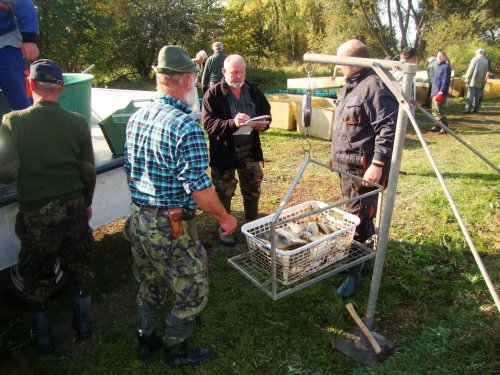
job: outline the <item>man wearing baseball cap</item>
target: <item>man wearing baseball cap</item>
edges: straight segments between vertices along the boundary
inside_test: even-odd
[[[19,272],[24,280],[23,296],[31,313],[35,347],[43,354],[52,353],[55,349],[52,339],[48,306],[49,298],[55,287],[54,267],[58,258],[69,279],[73,311],[73,326],[80,341],[88,339],[92,334],[92,324],[90,319],[91,291],[90,287],[93,276],[90,266],[92,239],[88,223],[92,214],[91,207],[96,178],[90,130],[86,119],[80,115],[61,108],[57,100],[64,88],[63,75],[60,67],[50,59],[36,60],[31,66],[28,81],[33,94],[34,104],[27,109],[14,111],[4,115],[0,129],[0,182],[5,183],[17,181],[19,211],[16,218],[16,233],[22,243],[18,263]]]
[[[137,334],[139,342],[138,358],[144,360],[152,356],[156,350],[164,346],[166,350],[166,364],[173,368],[201,363],[213,359],[214,353],[210,348],[189,348],[186,342],[208,301],[208,279],[207,254],[198,237],[194,217],[197,206],[216,219],[227,236],[233,233],[237,224],[236,219],[227,213],[216,194],[206,170],[208,166],[208,150],[203,130],[190,115],[192,102],[190,92],[197,82],[198,69],[183,49],[175,44],[161,48],[155,69],[158,95],[152,103],[138,110],[130,119],[127,125],[124,158],[124,165],[128,178],[132,201],[129,218],[125,227],[125,237],[130,240],[133,258],[133,273],[140,286],[136,297],[137,311]],[[174,304],[165,319],[164,335],[157,335],[157,314],[166,301],[169,290],[174,294]]]

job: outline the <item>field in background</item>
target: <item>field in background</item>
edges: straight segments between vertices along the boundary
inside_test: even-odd
[[[209,255],[211,290],[209,303],[202,315],[202,325],[194,330],[191,342],[195,345],[210,345],[218,353],[217,359],[203,366],[169,371],[161,361],[163,352],[144,364],[136,359],[135,316],[135,283],[131,275],[129,246],[121,234],[123,219],[95,231],[95,276],[93,315],[96,335],[88,342],[80,345],[73,340],[68,290],[64,290],[53,299],[51,308],[54,335],[57,347],[55,355],[40,357],[29,345],[29,324],[27,311],[4,289],[0,297],[0,373],[11,374],[174,374],[414,374],[489,374],[499,370],[498,348],[500,333],[499,315],[438,182],[416,136],[410,126],[406,139],[385,267],[377,307],[375,330],[395,342],[395,353],[383,363],[367,366],[358,364],[330,348],[334,333],[355,326],[344,307],[347,302],[338,298],[335,291],[345,275],[337,275],[276,302],[272,301],[227,264],[228,258],[247,250],[242,233],[237,234],[238,246],[230,250],[218,244],[215,221],[202,214],[197,217],[199,233]],[[495,172],[451,137],[428,132],[425,136],[497,289],[500,281],[500,246],[497,236],[500,220],[500,178]],[[262,136],[265,158],[263,193],[261,201],[261,214],[266,215],[274,212],[293,179],[304,156],[303,149],[309,145],[302,136],[294,132],[271,130]],[[451,128],[500,166],[500,100],[486,101],[481,114],[462,116],[463,101],[456,100],[449,108]],[[311,167],[300,181],[291,200],[291,205],[313,199],[328,201],[338,200],[337,177],[324,168]],[[351,300],[360,315],[364,314],[369,290],[369,278],[365,278],[358,293]],[[316,159],[327,162],[330,143],[323,140],[311,139],[311,156]],[[234,201],[235,214],[242,223],[242,201],[239,191]],[[423,127],[430,128],[430,123],[421,120]]]

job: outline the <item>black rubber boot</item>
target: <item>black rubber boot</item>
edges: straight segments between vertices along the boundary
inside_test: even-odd
[[[166,352],[166,362],[169,367],[174,368],[178,368],[185,365],[196,365],[208,361],[214,357],[215,353],[210,348],[189,348],[187,345],[187,340],[191,333],[194,324],[196,320],[181,320],[169,314],[165,321],[165,328],[164,341]]]
[[[29,303],[28,306],[31,312],[32,331],[31,332],[33,343],[37,350],[43,355],[47,355],[53,353],[55,350],[51,335],[50,318],[47,303]]]
[[[72,324],[77,333],[77,337],[80,342],[88,339],[92,336],[93,330],[90,314],[91,304],[90,285],[70,285],[71,292],[71,296],[73,311],[73,319]]]
[[[337,291],[338,295],[343,298],[347,298],[353,296],[358,288],[361,280],[361,276],[363,267],[363,263],[355,265],[348,270],[348,275],[344,282],[340,286]]]
[[[138,358],[141,360],[145,360],[153,356],[155,352],[163,346],[163,341],[161,337],[157,335],[156,322],[157,311],[154,307],[143,301],[137,300],[137,335],[139,344],[138,353]]]
[[[255,220],[258,219],[258,205],[259,201],[257,200],[244,199],[246,198],[243,199],[245,218],[246,222],[250,222]]]

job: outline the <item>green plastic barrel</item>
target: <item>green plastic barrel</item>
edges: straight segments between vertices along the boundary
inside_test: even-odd
[[[91,89],[94,76],[89,74],[73,73],[64,73],[63,76],[65,87],[59,98],[59,101],[62,107],[74,112],[82,114],[90,124],[91,116]],[[10,105],[0,89],[0,118],[6,113],[10,112]]]
[[[91,118],[91,89],[94,76],[90,74],[76,73],[64,73],[63,75],[65,87],[59,98],[60,105],[68,110],[82,114],[90,124]]]

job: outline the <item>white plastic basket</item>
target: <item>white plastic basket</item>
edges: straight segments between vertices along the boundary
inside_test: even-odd
[[[293,250],[286,250],[276,249],[276,279],[285,285],[295,282],[347,256],[353,237],[355,228],[360,222],[358,217],[336,208],[332,208],[316,214],[306,216],[292,222],[303,224],[312,221],[321,220],[336,228],[335,232],[328,234],[317,240]],[[261,270],[271,274],[271,253],[268,246],[258,237],[262,234],[271,230],[271,221],[274,215],[270,215],[263,218],[253,221],[242,226],[241,230],[246,237],[253,265]],[[284,210],[281,215],[275,229],[283,228],[288,224],[278,224],[282,221],[316,209],[326,207],[327,203],[316,201],[309,201]]]

